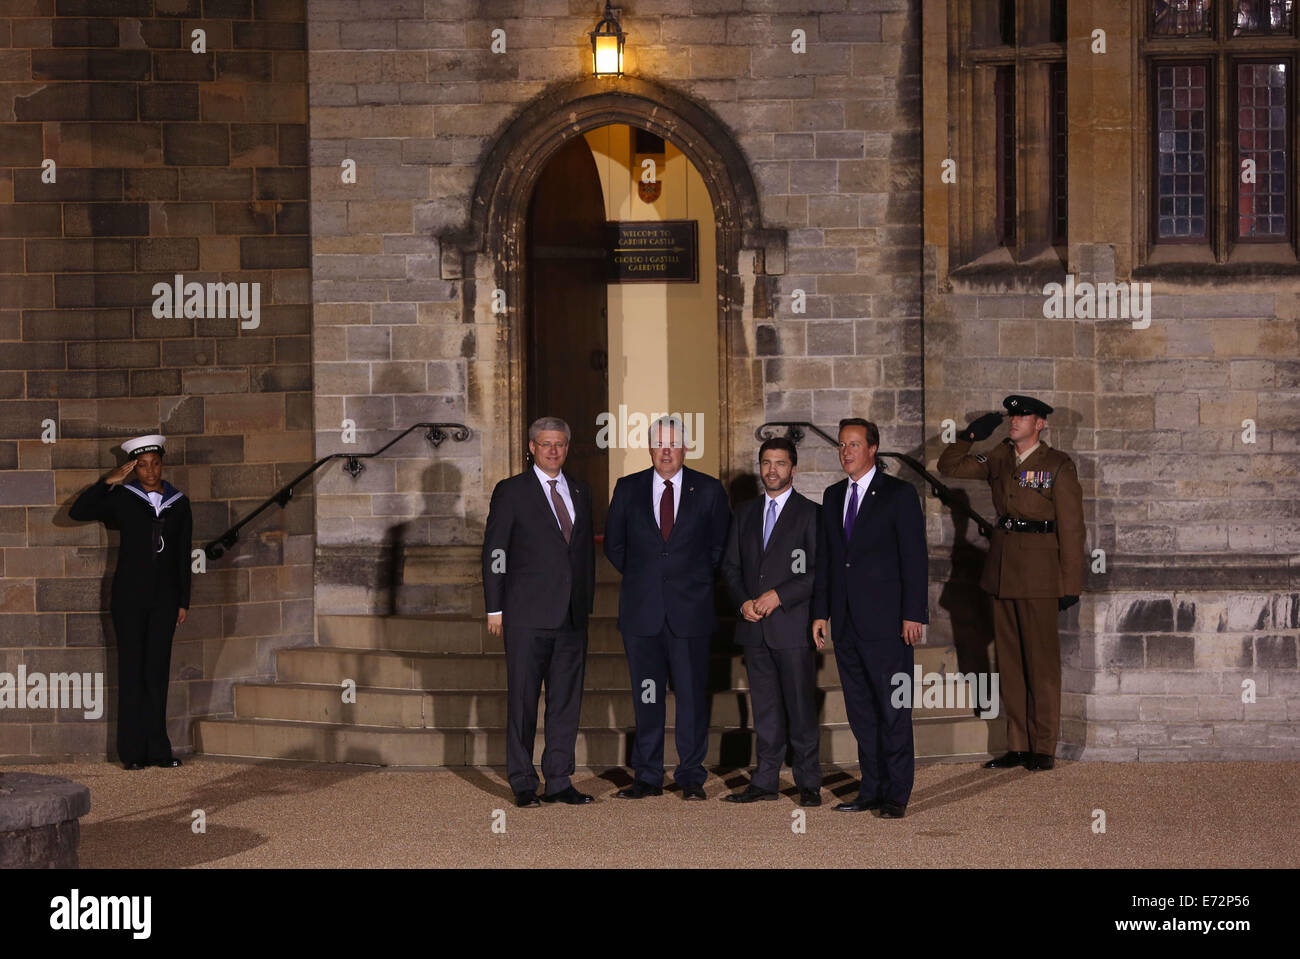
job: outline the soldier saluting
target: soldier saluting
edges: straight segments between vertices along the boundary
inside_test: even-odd
[[[176,628],[185,621],[190,602],[192,515],[188,497],[161,477],[165,438],[158,434],[129,439],[121,447],[128,457],[126,463],[84,491],[70,508],[71,519],[83,521],[99,520],[120,531],[119,554],[112,586],[110,607],[118,649],[119,682],[117,753],[127,769],[138,770],[147,766],[174,767],[182,765],[173,755],[166,729],[166,705],[172,639]]]
[[[984,764],[986,768],[1026,767],[1031,770],[1053,769],[1059,726],[1061,675],[1057,614],[1078,602],[1082,587],[1085,528],[1078,472],[1070,457],[1040,439],[1054,408],[1032,397],[1011,394],[1004,401],[1010,427],[1009,438],[985,454],[971,453],[971,443],[990,437],[1005,415],[994,411],[976,419],[942,452],[937,465],[942,476],[988,480],[998,517],[980,586],[993,597],[996,654],[1004,709],[1008,726],[1008,753]]]

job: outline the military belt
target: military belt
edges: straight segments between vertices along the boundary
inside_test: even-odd
[[[1056,524],[1054,520],[1037,521],[1014,518],[1004,514],[997,521],[997,526],[1005,530],[1010,531],[1041,533],[1054,533],[1056,529]]]

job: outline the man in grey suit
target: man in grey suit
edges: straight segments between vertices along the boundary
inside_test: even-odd
[[[792,488],[797,465],[797,448],[785,437],[765,440],[759,450],[760,474],[766,494],[741,505],[731,527],[721,569],[733,601],[742,616],[736,630],[736,642],[744,648],[757,745],[758,767],[745,791],[727,796],[726,800],[741,803],[776,799],[780,772],[788,739],[793,751],[793,771],[802,806],[820,806],[819,732],[816,704],[816,666],[811,629],[811,599],[813,594],[819,507]]]

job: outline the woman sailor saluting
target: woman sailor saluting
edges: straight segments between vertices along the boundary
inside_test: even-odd
[[[98,520],[120,531],[119,555],[112,586],[110,609],[117,641],[119,672],[117,751],[127,769],[136,770],[149,766],[174,767],[182,764],[173,755],[166,728],[166,705],[172,639],[176,628],[185,621],[190,600],[192,514],[188,497],[162,478],[165,437],[148,434],[121,444],[129,461],[84,491],[69,510],[71,518],[82,521]]]

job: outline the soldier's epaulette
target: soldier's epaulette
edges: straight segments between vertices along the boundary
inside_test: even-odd
[[[987,457],[981,454],[973,454],[976,461],[982,464],[987,463]]]

